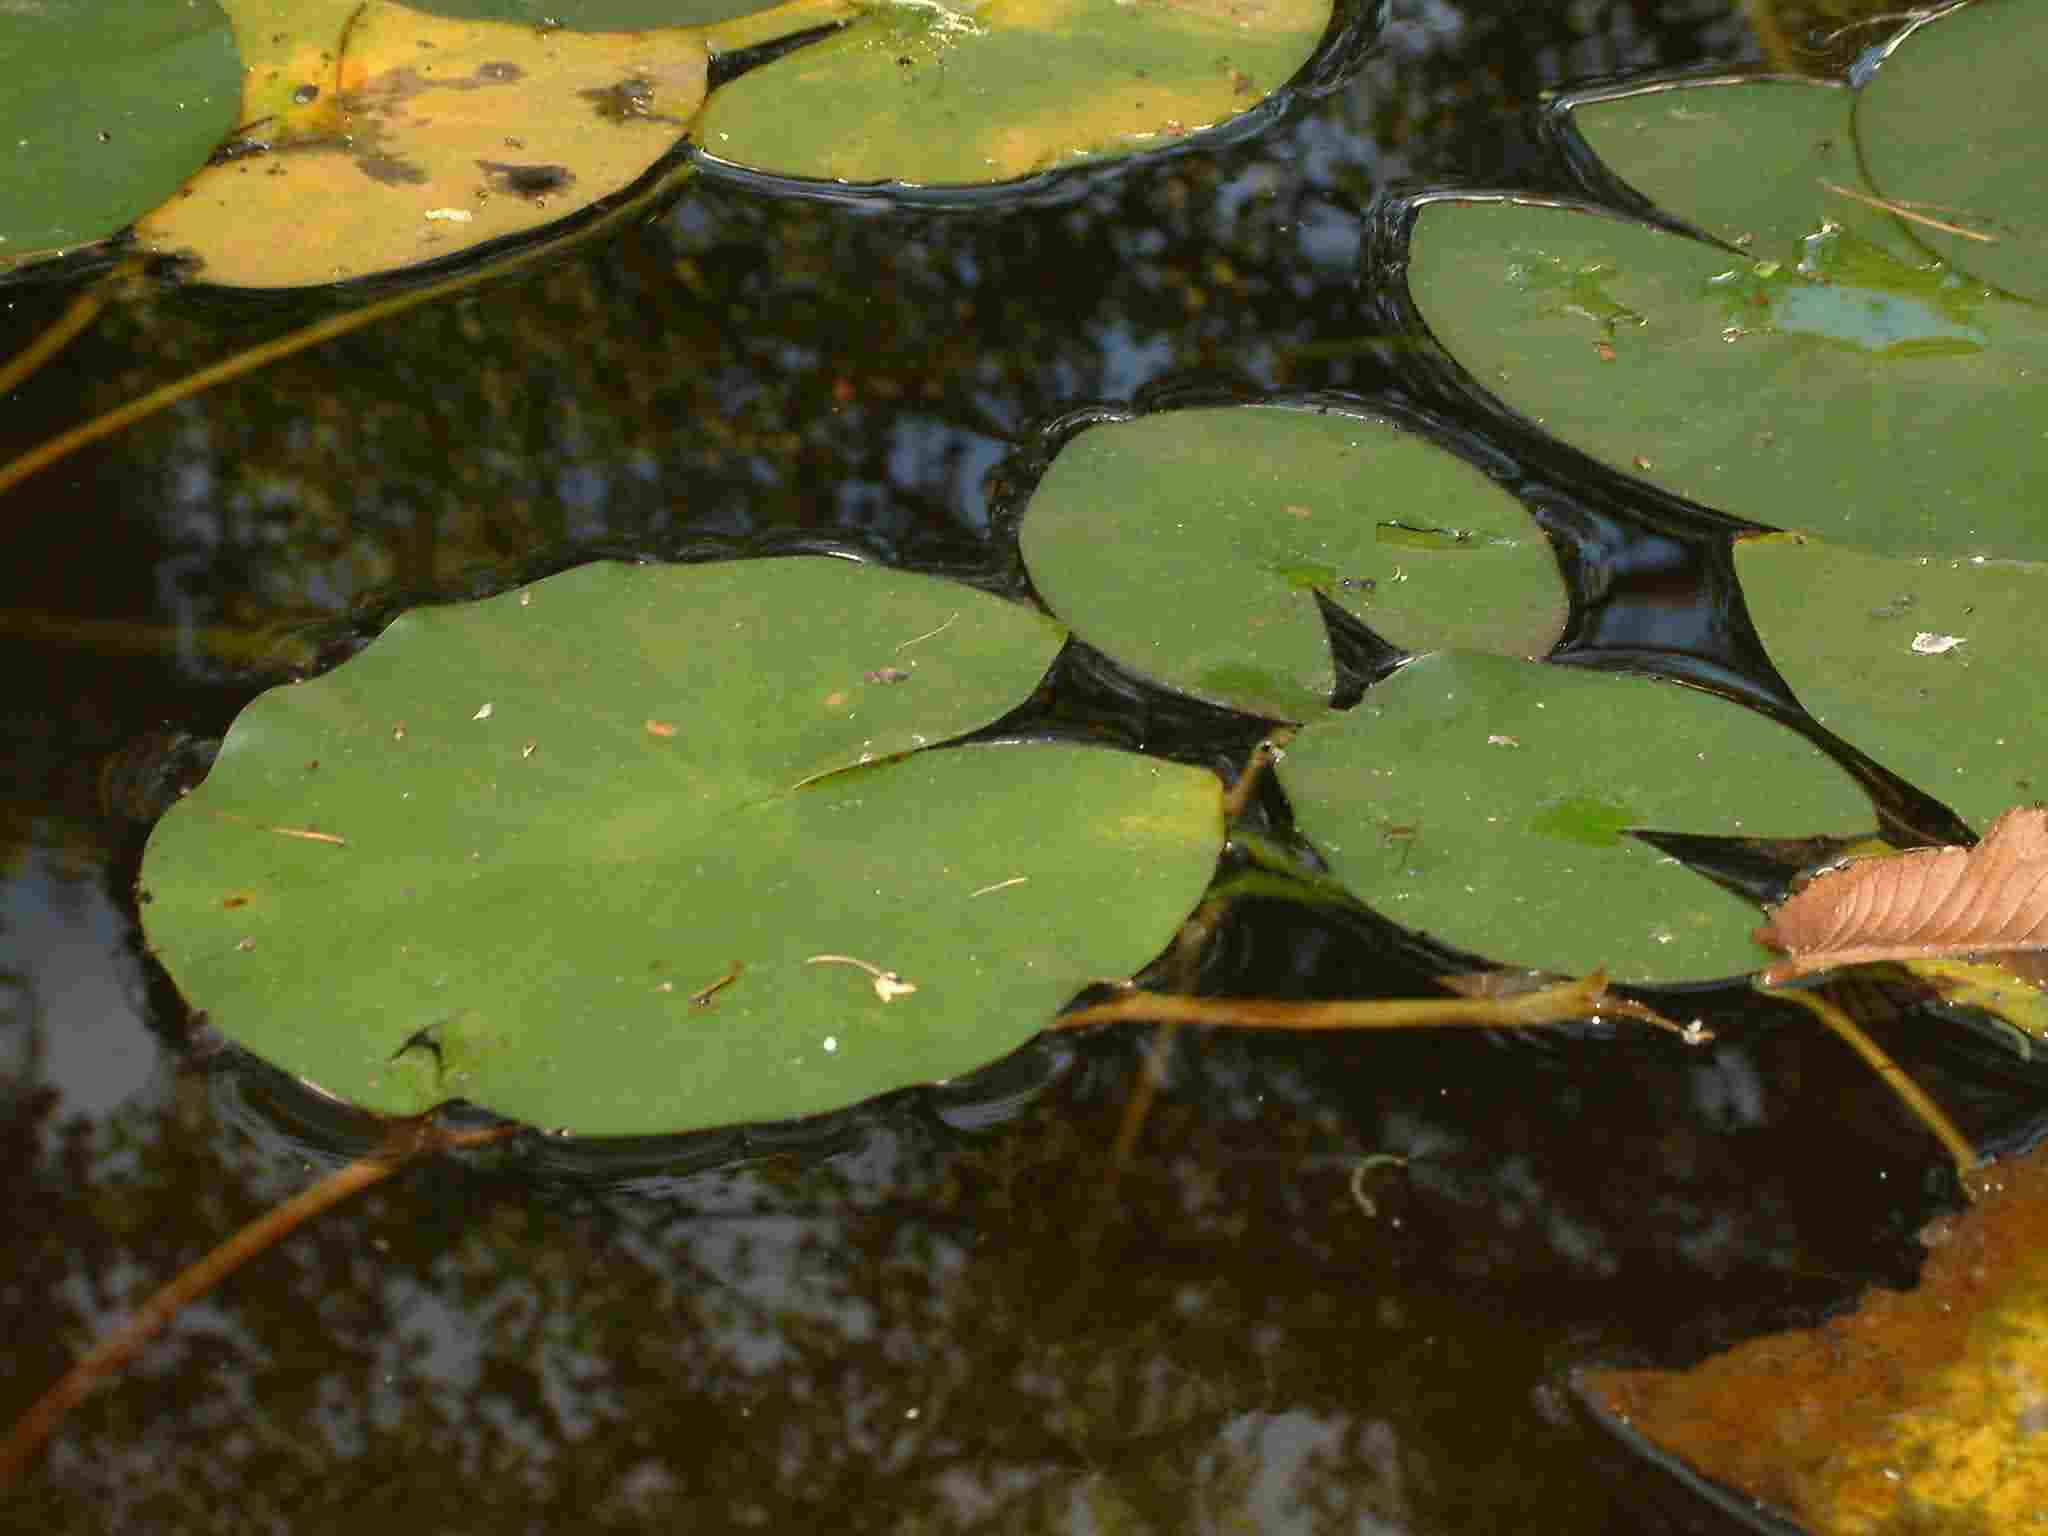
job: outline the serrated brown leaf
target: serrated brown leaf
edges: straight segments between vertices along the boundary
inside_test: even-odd
[[[2048,950],[2048,806],[2012,808],[1999,817],[1976,848],[1942,847],[1856,860],[1819,876],[1779,908],[1755,935],[1761,943],[1788,956],[1763,974],[1764,985],[1778,985],[1797,976],[1853,964]]]

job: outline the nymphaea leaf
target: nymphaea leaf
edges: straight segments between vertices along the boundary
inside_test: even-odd
[[[1561,974],[1606,970],[1619,981],[1670,982],[1732,976],[1756,968],[1755,909],[1630,833],[1641,830],[1767,839],[1855,833],[1872,820],[1866,800],[1848,777],[1801,737],[1749,710],[1695,689],[1661,681],[1481,655],[1439,653],[1412,660],[1344,714],[1303,727],[1275,769],[1303,831],[1354,894],[1396,922],[1489,960]]]
[[[1887,1532],[2020,1532],[2048,1508],[2048,1463],[2039,1439],[2048,1408],[2048,1148],[1995,1168],[1980,1204],[1922,1234],[1931,1251],[1912,1291],[1872,1289],[1855,1312],[1811,1329],[1754,1339],[1686,1371],[1597,1371],[1581,1376],[1579,1388],[1630,1443],[1683,1464],[1740,1493],[1728,1504],[1753,1521],[1763,1515],[1757,1503],[1829,1536],[1878,1536]]]
[[[1739,540],[1734,556],[1747,609],[1775,665],[1807,710],[1822,723],[1981,828],[2008,806],[2048,795],[2048,715],[2039,708],[2040,615],[2048,606],[2048,565],[1984,559],[1884,559],[1796,535]]]
[[[0,199],[0,269],[27,259],[108,238],[172,194],[235,126],[240,77],[230,21],[214,0],[42,0],[36,4],[0,6],[0,140],[6,147],[5,197]]]
[[[2048,300],[2048,178],[2041,169],[2040,148],[2048,127],[2048,7],[2007,3],[1947,7],[1904,32],[1887,50],[1856,99],[1855,140],[1872,185],[1907,233],[1953,269],[2032,301]]]
[[[1558,111],[1598,164],[1664,213],[1757,259],[1798,266],[1811,240],[1824,230],[1845,231],[1910,266],[1925,262],[1888,213],[1873,205],[1859,167],[1851,127],[1855,93],[1839,82],[1787,77],[1700,79],[1694,76],[1592,90],[1560,101]]]
[[[1485,475],[1421,436],[1383,419],[1291,408],[1239,407],[1165,412],[1087,429],[1064,446],[1032,495],[1018,535],[1034,583],[1048,603],[1080,636],[1134,670],[1191,695],[1280,719],[1306,720],[1326,711],[1336,678],[1317,595],[1361,619],[1388,642],[1416,650],[1455,646],[1533,657],[1550,649],[1564,624],[1566,598],[1550,543],[1521,503]]]
[[[552,224],[624,189],[675,147],[704,97],[708,54],[702,34],[684,29],[600,34],[438,17],[386,0],[364,4],[292,6],[293,18],[311,30],[280,34],[250,66],[244,112],[247,153],[208,167],[138,227],[149,249],[192,256],[209,282],[260,289],[318,284],[401,269]],[[241,28],[261,33],[262,7]]]
[[[1325,0],[873,0],[844,32],[747,73],[714,94],[692,139],[714,158],[772,174],[848,183],[978,184],[1013,180],[1075,162],[1175,144],[1188,134],[1242,115],[1282,87],[1311,56],[1331,17]]]
[[[1859,858],[1819,874],[1777,909],[1757,934],[1759,941],[1788,957],[1768,972],[1767,984],[1841,966],[1891,960],[1908,961],[2048,949],[2048,807],[2015,807],[1998,818],[1978,846],[1916,849],[1884,856]]]
[[[646,1134],[815,1113],[980,1066],[1021,1044],[1090,979],[1130,975],[1167,944],[1211,875],[1221,838],[1220,786],[1212,774],[1102,748],[1026,742],[919,752],[996,717],[1036,687],[1062,632],[1035,612],[952,583],[822,557],[677,567],[591,565],[484,602],[415,610],[332,674],[262,695],[235,721],[208,779],[154,830],[141,871],[147,939],[187,997],[235,1041],[326,1091],[384,1113],[411,1113],[457,1097],[539,1125],[596,1134]]]
[[[2013,301],[1940,268],[1909,266],[1843,227],[1818,231],[1795,257],[1755,258],[1593,210],[1490,197],[1429,199],[1416,212],[1408,283],[1423,321],[1477,384],[1501,402],[1614,468],[1722,512],[1896,555],[2048,559],[2048,526],[2034,511],[2048,496],[2048,435],[2011,431],[2011,422],[2048,416],[2048,311]],[[1958,461],[1982,466],[1981,473],[1957,476]]]

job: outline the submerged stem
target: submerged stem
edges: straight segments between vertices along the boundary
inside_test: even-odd
[[[1451,1026],[1518,1028],[1562,1023],[1604,1015],[1632,1018],[1669,1030],[1690,1042],[1706,1038],[1702,1032],[1677,1025],[1644,1005],[1608,993],[1603,974],[1597,974],[1505,998],[1471,998],[1299,1001],[1205,997],[1134,992],[1062,1015],[1048,1027],[1066,1029],[1137,1020],[1273,1030],[1339,1030],[1429,1028]]]
[[[1966,1193],[1974,1197],[1970,1177],[1979,1164],[1974,1147],[1939,1107],[1844,1010],[1813,991],[1764,987],[1760,989],[1767,996],[1790,1002],[1813,1014],[1862,1058],[1939,1143],[1953,1161]]]
[[[129,262],[117,268],[102,280],[76,297],[56,320],[24,348],[0,366],[0,396],[5,396],[20,385],[92,324],[104,308],[106,289],[139,271],[139,263]]]
[[[187,1305],[208,1293],[237,1269],[282,1240],[310,1219],[394,1174],[424,1151],[480,1145],[503,1138],[520,1127],[512,1125],[448,1134],[405,1121],[383,1148],[337,1169],[307,1189],[251,1221],[156,1292],[146,1303],[83,1357],[24,1413],[0,1444],[0,1487],[5,1487],[21,1473],[58,1424],[100,1380],[121,1370]]]

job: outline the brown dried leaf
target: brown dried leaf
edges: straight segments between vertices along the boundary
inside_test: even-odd
[[[1755,935],[1761,943],[1789,957],[1763,974],[1764,985],[1776,985],[1800,975],[1852,964],[2048,949],[2048,806],[2009,809],[1994,822],[1977,848],[1945,847],[1856,860],[1821,875],[1781,906]]]

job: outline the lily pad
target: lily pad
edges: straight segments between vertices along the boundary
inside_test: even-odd
[[[1753,970],[1766,958],[1751,936],[1756,910],[1628,833],[1639,830],[1769,839],[1852,833],[1869,826],[1873,814],[1859,789],[1816,748],[1762,716],[1701,691],[1666,682],[1481,655],[1441,653],[1412,660],[1343,715],[1304,727],[1276,768],[1301,827],[1346,886],[1389,918],[1456,947],[1508,964],[1576,975],[1604,969],[1619,980],[1657,982],[1718,978]]]
[[[1016,179],[1080,161],[1173,144],[1188,134],[1242,115],[1284,85],[1312,55],[1331,18],[1328,0],[937,0],[874,0],[846,31],[750,72],[715,93],[692,137],[711,157],[767,173],[852,183],[979,184]]]
[[[1755,257],[1798,263],[1806,240],[1827,225],[1843,228],[1912,265],[1917,255],[1887,215],[1870,207],[1850,125],[1854,93],[1839,83],[1795,78],[1750,78],[1722,80],[1681,80],[1589,93],[1565,104],[1569,123],[1606,169],[1664,212]]]
[[[1316,594],[1355,614],[1389,642],[1417,649],[1455,646],[1537,656],[1555,644],[1566,616],[1565,596],[1551,544],[1521,503],[1484,474],[1421,437],[1380,419],[1285,408],[1244,407],[1168,412],[1090,428],[1065,445],[1032,496],[1019,532],[1025,560],[1040,594],[1085,639],[1135,670],[1186,693],[1275,718],[1305,720],[1326,710],[1336,678]]]
[[[1205,772],[1100,748],[1019,743],[916,752],[995,716],[1036,686],[1062,632],[1036,613],[955,584],[827,558],[680,567],[588,566],[485,602],[413,612],[334,673],[262,696],[237,719],[206,782],[163,818],[142,869],[148,940],[190,1000],[236,1041],[329,1092],[382,1112],[411,1113],[456,1096],[536,1124],[598,1134],[646,1134],[815,1113],[978,1066],[1016,1047],[1090,979],[1129,974],[1163,948],[1210,878],[1220,841],[1220,785]]]
[[[1815,718],[1982,829],[2007,806],[2048,798],[2048,721],[2040,706],[2041,614],[2048,609],[2048,566],[1983,560],[1887,560],[1790,535],[1738,541],[1735,559],[1750,616],[1776,667]]]
[[[1880,1536],[1884,1533],[2016,1533],[2038,1525],[2048,1504],[2048,1464],[2038,1438],[2048,1417],[2048,1148],[1998,1167],[1984,1200],[1959,1218],[1944,1218],[1921,1235],[1932,1251],[1913,1291],[1872,1290],[1855,1312],[1809,1330],[1755,1339],[1684,1372],[1603,1371],[1584,1374],[1579,1387],[1632,1442],[1648,1443],[1816,1531],[1838,1536]]]
[[[1909,29],[1895,41],[1856,100],[1854,133],[1872,186],[1897,208],[1912,237],[1957,270],[2030,300],[2048,300],[2048,176],[2039,153],[2048,128],[2048,12],[2038,5],[2000,4],[1951,8]]]
[[[138,227],[149,248],[194,256],[206,281],[251,288],[311,285],[401,269],[553,223],[627,187],[674,147],[703,100],[708,56],[703,36],[693,31],[590,33],[440,18],[385,0],[360,5],[295,7],[316,30],[282,35],[250,69],[245,115],[255,151],[207,168]]]
[[[0,142],[6,145],[6,197],[0,200],[0,266],[110,237],[173,193],[233,129],[240,95],[240,69],[229,19],[213,0],[46,0],[34,5],[0,7]]]
[[[1443,198],[1426,202],[1417,213],[1408,282],[1423,320],[1476,381],[1508,406],[1597,458],[1679,495],[1757,522],[1800,528],[1890,554],[2048,558],[2048,524],[2035,511],[2048,497],[2048,434],[2013,431],[2012,423],[2048,416],[2048,314],[1934,268],[1909,268],[1843,230],[1813,235],[1796,270],[1585,209],[1490,199]]]

